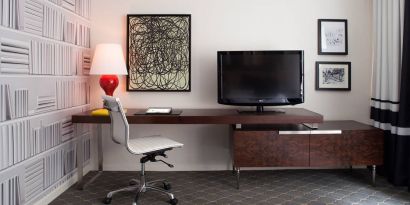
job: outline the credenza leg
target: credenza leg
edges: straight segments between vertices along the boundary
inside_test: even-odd
[[[232,166],[232,173],[234,176],[236,172],[236,168],[234,164]]]
[[[236,169],[236,175],[237,185],[237,189],[241,188],[240,187],[240,169],[238,166]]]
[[[376,184],[376,165],[372,165],[372,185],[375,186]]]

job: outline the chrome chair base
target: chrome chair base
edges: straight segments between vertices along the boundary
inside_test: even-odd
[[[104,204],[110,204],[114,195],[120,192],[136,192],[136,195],[132,204],[133,205],[137,205],[138,200],[141,194],[146,192],[149,191],[153,191],[161,193],[166,195],[170,198],[169,203],[173,205],[177,205],[178,201],[174,196],[174,195],[167,190],[171,190],[171,185],[165,180],[161,179],[148,182],[146,182],[145,177],[145,163],[141,163],[141,173],[140,180],[136,179],[131,179],[129,182],[129,186],[116,190],[109,192],[106,196],[103,201]],[[162,189],[158,187],[159,184],[162,184]]]

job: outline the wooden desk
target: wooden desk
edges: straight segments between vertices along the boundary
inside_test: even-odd
[[[130,124],[289,124],[312,123],[321,123],[323,120],[323,116],[314,112],[301,108],[290,108],[284,109],[286,113],[274,113],[270,112],[264,113],[239,113],[234,109],[182,109],[182,113],[179,115],[134,115],[134,113],[143,111],[146,109],[127,109],[126,117]],[[95,124],[100,123],[110,123],[110,117],[92,116],[90,115],[91,111],[77,114],[72,116],[72,123],[91,123]]]
[[[323,116],[317,113],[301,108],[286,108],[284,113],[275,112],[257,113],[240,113],[235,109],[182,109],[182,113],[179,115],[133,115],[146,109],[127,109],[126,116],[129,124],[225,124],[229,125],[248,124],[290,124],[313,123],[319,123],[323,122]],[[90,123],[98,125],[97,131],[98,139],[98,154],[99,174],[103,171],[102,135],[102,124],[106,124],[110,123],[110,118],[107,116],[90,116],[91,111],[80,113],[72,116],[72,123]],[[83,189],[86,185],[83,181],[83,148],[78,146],[77,150],[78,172],[78,188]],[[87,184],[96,179],[100,175],[97,175],[87,183]],[[81,147],[82,143],[79,143]]]

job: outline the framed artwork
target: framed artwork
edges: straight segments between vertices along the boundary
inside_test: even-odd
[[[148,14],[150,15],[127,15],[127,64],[129,72],[127,78],[127,91],[158,91],[187,92],[191,92],[191,15],[166,15],[162,14],[158,15]]]
[[[316,62],[316,90],[338,90],[351,91],[351,62]]]
[[[348,33],[347,20],[343,19],[318,19],[318,55],[348,55]]]

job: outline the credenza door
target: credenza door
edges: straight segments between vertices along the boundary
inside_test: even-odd
[[[383,131],[374,129],[376,130],[359,130],[345,131],[344,134],[347,138],[347,141],[349,149],[348,151],[351,159],[351,165],[383,165],[384,147],[384,135]]]
[[[341,131],[317,131],[312,131],[310,137],[310,167],[327,167],[346,166],[350,166],[350,158],[348,150],[349,150],[347,138]]]
[[[234,130],[233,134],[234,160],[234,165],[237,167],[273,167],[277,166],[286,167],[300,167],[309,166],[309,133],[305,132],[281,132],[279,135],[279,131],[248,131]]]

